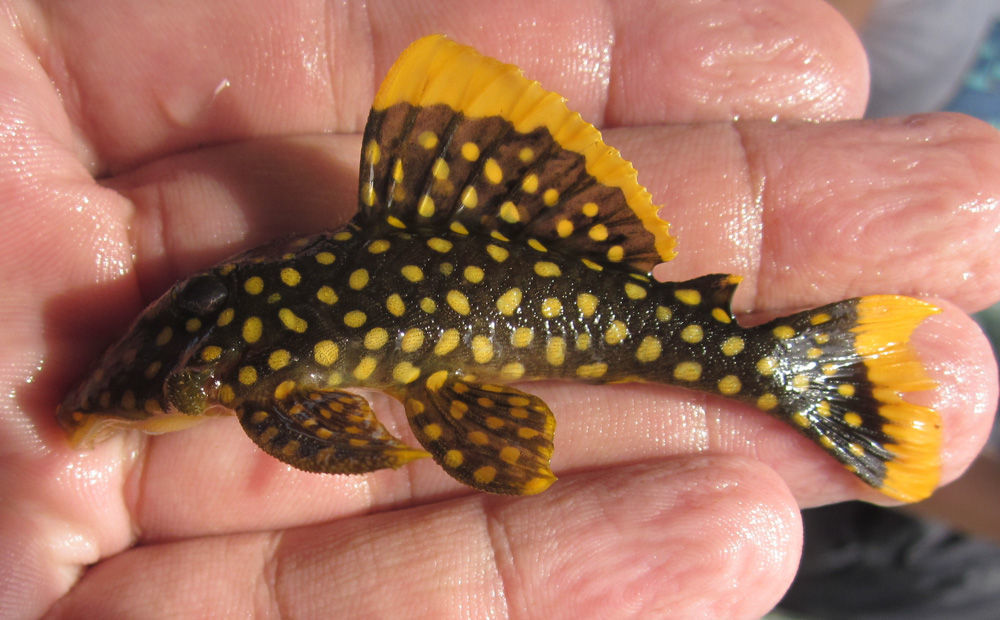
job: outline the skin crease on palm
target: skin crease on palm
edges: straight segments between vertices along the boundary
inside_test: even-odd
[[[87,452],[70,450],[53,417],[63,392],[146,304],[178,278],[285,232],[309,233],[344,223],[354,211],[360,134],[377,83],[406,43],[438,31],[515,65],[563,96],[637,167],[679,240],[679,257],[656,272],[671,281],[717,271],[744,275],[734,306],[750,320],[860,294],[893,292],[931,299],[944,309],[917,330],[913,343],[940,388],[911,398],[940,410],[944,424],[943,479],[955,479],[975,457],[988,433],[997,397],[996,370],[986,341],[966,314],[1000,299],[1000,272],[994,258],[1000,232],[1000,139],[987,125],[950,114],[862,122],[868,77],[863,52],[850,27],[822,2],[461,2],[454,0],[352,3],[243,1],[154,3],[118,0],[82,0],[70,3],[5,2],[0,53],[0,223],[4,300],[0,311],[0,616],[299,616],[526,617],[603,616],[754,617],[774,606],[795,573],[801,540],[798,508],[852,498],[881,500],[786,424],[731,402],[660,386],[541,383],[531,389],[549,403],[558,421],[553,469],[561,480],[537,498],[493,497],[461,488],[430,461],[363,476],[324,476],[295,471],[258,451],[231,417],[209,420],[191,430],[155,437],[123,433]],[[375,393],[372,406],[390,430],[413,443],[399,404]]]

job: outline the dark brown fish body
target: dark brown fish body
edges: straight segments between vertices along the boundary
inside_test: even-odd
[[[645,381],[674,384],[736,398],[788,420],[873,485],[901,497],[925,493],[930,474],[894,471],[896,461],[913,459],[900,443],[909,440],[905,415],[925,426],[932,413],[899,400],[897,392],[926,384],[904,345],[910,329],[932,310],[920,302],[897,297],[870,297],[842,302],[745,330],[728,307],[739,277],[716,274],[681,283],[659,283],[650,276],[651,265],[672,255],[672,242],[626,162],[606,146],[596,156],[573,118],[571,133],[548,121],[524,131],[525,116],[475,116],[474,105],[413,99],[391,76],[378,97],[366,133],[360,185],[361,213],[343,230],[273,244],[240,256],[179,284],[145,311],[122,341],[108,352],[95,373],[65,400],[59,419],[77,442],[89,442],[114,427],[128,425],[159,433],[206,412],[234,410],[249,435],[267,452],[302,469],[338,473],[397,467],[428,453],[404,444],[386,432],[362,398],[341,388],[366,387],[385,391],[402,401],[419,442],[453,477],[494,493],[535,493],[549,486],[554,419],[544,402],[508,383],[553,378],[595,383]],[[411,53],[467,54],[466,49],[446,41],[425,39]]]

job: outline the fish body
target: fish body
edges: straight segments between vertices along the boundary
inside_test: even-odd
[[[935,412],[903,401],[900,392],[931,387],[906,344],[911,330],[936,309],[922,302],[892,295],[852,299],[744,329],[729,308],[739,277],[716,273],[685,282],[657,282],[651,266],[673,257],[673,240],[629,164],[559,98],[509,67],[441,37],[426,37],[405,51],[377,95],[364,136],[357,216],[341,230],[285,240],[245,253],[179,283],[146,310],[60,408],[59,419],[75,444],[90,444],[121,426],[157,432],[183,427],[203,414],[235,412],[248,435],[266,452],[303,470],[353,474],[397,466],[430,454],[454,478],[485,491],[521,494],[539,493],[556,480],[549,467],[556,421],[544,401],[509,384],[540,379],[564,379],[594,383],[642,381],[679,385],[741,400],[788,421],[876,488],[902,500],[925,496],[936,485],[939,423]],[[362,397],[343,388],[380,389],[401,401],[422,450],[407,445],[386,431]]]

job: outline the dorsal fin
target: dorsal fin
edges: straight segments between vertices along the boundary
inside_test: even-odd
[[[448,228],[462,234],[492,234],[537,244],[601,264],[618,263],[645,270],[674,256],[674,243],[647,190],[637,182],[635,169],[613,148],[604,143],[598,130],[568,109],[563,98],[523,76],[520,70],[435,34],[416,41],[396,61],[376,95],[365,132],[360,174],[360,211],[356,222],[363,227],[390,226],[431,233]]]

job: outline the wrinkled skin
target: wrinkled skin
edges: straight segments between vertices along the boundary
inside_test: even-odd
[[[731,402],[660,386],[544,384],[531,388],[550,404],[558,420],[554,469],[561,480],[542,496],[524,499],[488,496],[463,489],[430,461],[354,478],[298,472],[257,451],[232,418],[215,418],[187,431],[156,437],[120,433],[88,453],[70,450],[52,416],[61,396],[142,307],[178,278],[282,233],[314,231],[344,222],[354,210],[360,134],[374,89],[399,51],[417,36],[439,31],[512,63],[564,96],[636,165],[680,240],[679,257],[656,273],[674,280],[710,272],[743,274],[736,312],[779,313],[864,293],[895,292],[932,299],[945,310],[919,328],[913,342],[941,389],[913,397],[940,410],[944,421],[944,478],[951,481],[974,459],[987,433],[996,400],[996,371],[985,340],[966,314],[1000,298],[995,248],[1000,246],[1000,142],[992,128],[967,118],[941,114],[863,122],[867,74],[863,52],[848,26],[823,2],[457,2],[323,2],[82,0],[62,3],[8,2],[0,28],[0,231],[0,280],[5,286],[0,318],[0,617],[212,615],[362,616],[547,617],[651,615],[729,617],[758,616],[774,605],[794,575],[800,544],[799,507],[855,498],[879,499],[787,425]],[[398,403],[377,395],[372,403],[388,427],[413,443]]]

